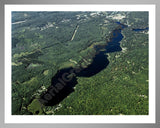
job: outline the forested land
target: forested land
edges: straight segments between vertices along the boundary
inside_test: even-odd
[[[148,27],[148,12],[12,12],[12,115],[19,115],[41,114],[52,115],[148,115],[148,101],[149,97],[148,92],[149,87],[148,68],[148,30],[138,32],[131,30],[134,29],[141,28],[142,29]],[[74,67],[86,56],[90,55],[89,52],[93,53],[89,58],[91,63],[95,54],[96,54],[93,46],[97,45],[102,45],[106,42],[113,30],[115,30],[118,26],[117,21],[128,26],[124,29],[122,31],[123,38],[120,44],[122,51],[117,52],[107,53],[107,57],[109,61],[109,65],[105,69],[91,77],[77,77],[77,83],[74,88],[74,91],[68,95],[65,99],[58,104],[53,106],[46,106],[40,103],[38,99],[40,98],[43,93],[47,91],[47,88],[51,86],[51,81],[58,70],[64,69],[70,67]],[[73,37],[76,28],[77,30],[75,36]]]

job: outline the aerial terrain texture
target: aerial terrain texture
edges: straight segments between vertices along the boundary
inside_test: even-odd
[[[148,115],[149,111],[149,81],[148,74],[149,70],[148,63],[148,50],[149,52],[148,42],[149,27],[148,20],[148,12],[106,11],[99,12],[95,11],[73,11],[35,12],[18,12],[14,11],[12,14],[12,83],[12,115]]]

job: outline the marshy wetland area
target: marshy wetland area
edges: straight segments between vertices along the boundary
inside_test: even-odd
[[[148,19],[149,15],[148,12],[114,11],[61,11],[45,12],[47,11],[35,12],[28,11],[22,12],[13,11],[12,14],[12,115],[149,115],[149,81],[148,74],[149,70],[148,61],[149,49],[148,44],[149,26]]]

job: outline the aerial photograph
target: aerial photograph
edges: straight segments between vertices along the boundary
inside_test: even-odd
[[[11,88],[12,92],[11,96],[11,114],[14,115],[149,115],[149,30],[149,11],[12,11],[12,20],[11,24],[12,28],[12,40],[11,44],[12,50],[11,56],[12,66],[12,79]]]

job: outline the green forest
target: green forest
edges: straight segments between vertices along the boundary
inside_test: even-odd
[[[149,26],[148,19],[148,12],[122,12],[124,11],[92,12],[75,12],[65,12],[61,11],[57,12],[40,12],[12,12],[12,115],[149,115],[149,84],[148,71],[149,73],[148,61],[149,49],[148,30],[138,31],[133,31],[133,29],[143,29]],[[74,68],[80,65],[84,58],[87,63],[82,63],[84,68],[88,68],[94,61],[95,56],[99,54],[99,52],[104,51],[104,46],[107,47],[109,41],[112,38],[114,30],[118,30],[120,23],[127,26],[120,31],[123,37],[120,43],[121,51],[105,53],[106,58],[110,63],[102,70],[89,77],[78,75],[74,77],[76,81],[73,87],[69,88],[69,95],[65,91],[59,92],[57,98],[65,93],[67,95],[61,101],[53,105],[46,105],[42,103],[40,99],[45,95],[51,86],[56,80],[53,78],[61,71],[70,68]],[[95,47],[100,47],[98,52]]]

